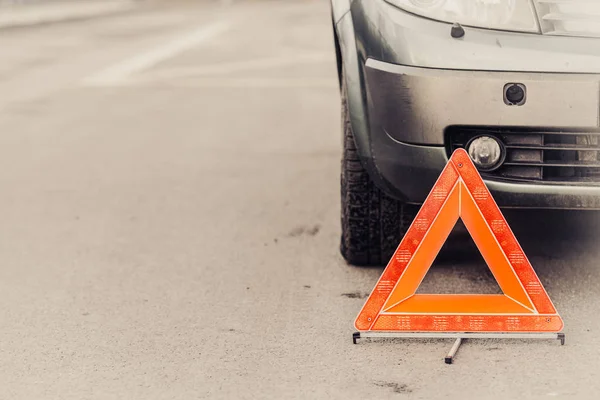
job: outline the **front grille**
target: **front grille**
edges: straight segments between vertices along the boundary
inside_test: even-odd
[[[447,130],[447,139],[449,155],[457,148],[464,148],[472,138],[482,135],[493,136],[502,142],[506,151],[506,157],[501,167],[491,172],[482,172],[483,177],[532,182],[600,184],[600,132],[566,132],[562,131],[501,128],[452,127]]]
[[[542,33],[549,35],[578,36],[600,36],[600,1],[596,0],[536,0],[536,7],[542,31]]]

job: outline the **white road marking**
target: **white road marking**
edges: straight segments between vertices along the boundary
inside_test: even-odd
[[[174,57],[178,54],[193,48],[201,43],[210,39],[228,30],[231,25],[229,22],[220,21],[193,31],[163,46],[145,53],[143,53],[108,68],[85,79],[82,83],[86,86],[106,86],[124,83],[132,75],[143,71],[153,67],[161,62]]]
[[[292,65],[315,64],[329,62],[333,65],[334,59],[330,53],[314,53],[298,54],[286,56],[271,57],[249,60],[212,64],[194,67],[190,67],[174,68],[162,71],[158,71],[147,74],[143,79],[147,81],[152,80],[168,80],[182,78],[193,77],[201,75],[222,75],[245,71],[258,70],[262,70]]]
[[[234,88],[281,89],[308,88],[340,88],[335,75],[330,78],[309,78],[305,77],[293,78],[257,78],[251,77],[229,78],[205,78],[197,79],[162,81],[146,81],[142,79],[131,80],[122,84],[124,86],[138,86],[142,85],[146,87],[173,87],[196,88]]]

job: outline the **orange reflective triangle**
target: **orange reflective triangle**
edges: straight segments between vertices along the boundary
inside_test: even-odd
[[[558,332],[563,328],[563,322],[502,214],[465,150],[460,149],[455,151],[423,205],[355,321],[356,328],[361,331],[435,331],[458,332]],[[497,295],[459,294],[416,294],[418,288],[437,255],[459,218],[461,218],[504,294]]]

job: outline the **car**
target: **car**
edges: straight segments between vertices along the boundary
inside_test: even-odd
[[[389,260],[453,151],[465,147],[500,207],[507,208],[568,209],[600,209],[600,123],[600,2],[542,0],[331,0],[332,20],[342,103],[343,145],[341,180],[341,253],[348,263],[356,265],[382,265]]]

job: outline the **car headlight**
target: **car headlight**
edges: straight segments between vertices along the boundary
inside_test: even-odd
[[[452,23],[458,23],[468,26],[514,31],[531,32],[540,32],[534,7],[530,0],[384,0],[389,3],[408,12],[432,19]]]

